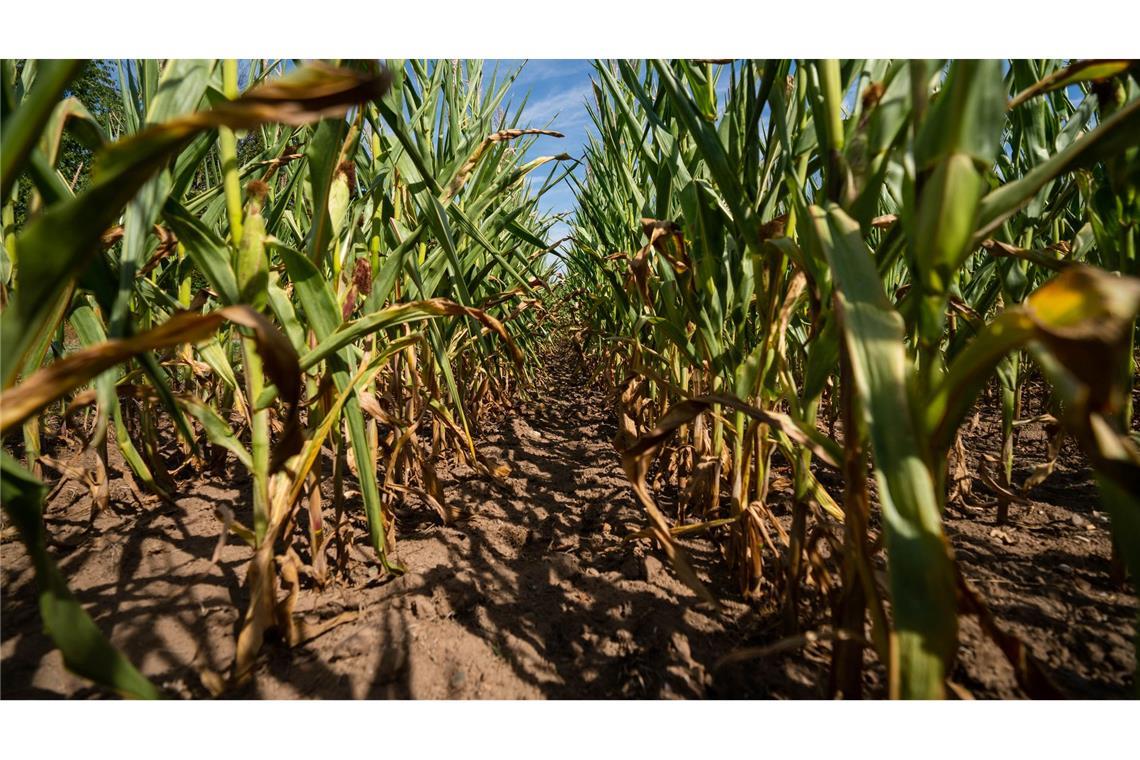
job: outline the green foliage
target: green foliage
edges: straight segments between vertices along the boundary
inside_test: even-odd
[[[22,426],[29,467],[39,451],[39,414],[92,380],[96,408],[89,443],[105,468],[105,441],[111,431],[140,484],[167,500],[177,486],[158,452],[158,419],[168,419],[190,469],[206,467],[203,446],[217,446],[253,475],[249,504],[228,528],[256,548],[249,572],[251,592],[228,684],[247,678],[266,632],[276,627],[291,642],[297,631],[288,600],[277,600],[278,574],[287,579],[298,551],[306,553],[319,585],[346,569],[342,480],[348,474],[358,482],[377,562],[395,574],[393,504],[405,494],[418,494],[449,520],[433,464],[448,451],[495,477],[475,450],[473,434],[487,410],[506,403],[531,374],[550,329],[543,325],[553,269],[543,249],[552,220],[538,210],[538,197],[552,186],[532,187],[527,175],[560,157],[520,160],[541,131],[520,128],[502,113],[510,81],[485,76],[479,61],[458,67],[417,61],[286,67],[281,61],[121,61],[116,86],[103,65],[64,62],[5,68],[5,181],[25,178],[33,191],[4,197],[3,363],[5,436]],[[334,515],[321,514],[317,463],[331,451]],[[294,549],[293,526],[302,502],[309,504],[308,540]],[[117,675],[80,664],[81,673],[118,689]],[[56,337],[72,329],[81,340],[65,351]],[[5,493],[5,509],[23,509],[24,497]],[[73,188],[62,172],[84,165]],[[429,446],[417,437],[425,424],[433,430]],[[64,357],[44,366],[52,344]],[[63,648],[69,641],[58,627],[49,630]],[[62,585],[58,572],[40,579]],[[336,565],[325,557],[336,545]]]
[[[778,449],[792,466],[796,498],[786,560],[779,551],[787,621],[794,628],[804,548],[812,523],[829,532],[838,518],[846,537],[839,572],[844,590],[832,613],[862,639],[869,619],[871,642],[889,671],[892,696],[939,697],[957,646],[957,572],[940,524],[949,491],[947,465],[963,417],[984,383],[1003,378],[1005,488],[1012,470],[1012,433],[1026,353],[1053,384],[1064,424],[1097,467],[1113,519],[1114,539],[1128,559],[1137,543],[1134,498],[1124,507],[1119,494],[1136,491],[1140,452],[1129,434],[1137,299],[1135,178],[1140,176],[1140,89],[1130,62],[990,61],[798,61],[598,63],[585,179],[575,180],[578,207],[563,293],[586,323],[585,342],[607,370],[618,397],[619,449],[629,453],[661,448],[663,420],[680,436],[661,475],[680,488],[679,521],[698,509],[704,526],[723,530],[726,556],[745,593],[756,593],[764,570],[765,532],[777,530],[767,508],[770,457]],[[845,492],[839,505],[815,481],[812,449],[776,428],[748,424],[744,413],[676,426],[677,414],[709,392],[731,388],[752,415],[786,410],[799,431],[843,421]],[[890,586],[881,592],[871,569],[868,456],[874,462]],[[832,690],[853,697],[861,687],[862,644],[844,643],[834,647]],[[656,506],[635,475],[649,468],[640,458],[632,481],[657,526]],[[1040,684],[1025,661],[1013,666],[1028,689]],[[728,77],[728,89],[711,87],[718,77]]]

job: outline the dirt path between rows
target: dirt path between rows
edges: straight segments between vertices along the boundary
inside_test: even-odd
[[[480,451],[512,469],[503,485],[458,466],[440,472],[448,501],[466,516],[448,527],[413,498],[399,511],[397,557],[408,573],[384,580],[357,561],[353,575],[320,592],[305,589],[296,610],[314,625],[351,611],[356,617],[293,649],[269,641],[251,682],[227,696],[275,698],[495,698],[822,697],[827,683],[827,643],[717,669],[717,659],[740,647],[772,643],[782,637],[774,589],[758,602],[746,603],[725,584],[727,573],[714,545],[705,539],[684,541],[699,575],[724,602],[719,610],[699,603],[646,543],[621,540],[645,524],[612,446],[613,418],[584,368],[566,357],[552,359],[543,388],[479,440]],[[248,599],[243,581],[250,549],[231,541],[216,565],[210,562],[221,526],[214,508],[222,503],[242,515],[248,483],[232,468],[231,477],[182,482],[176,505],[139,505],[121,478],[112,482],[113,513],[98,516],[93,530],[83,533],[90,501],[75,483],[65,486],[48,508],[49,531],[67,546],[58,550],[61,569],[102,630],[170,696],[206,697],[201,671],[222,671],[231,663],[239,613]],[[993,580],[999,615],[1009,611],[1017,630],[1071,693],[1082,696],[1125,696],[1131,688],[1134,597],[1109,582],[1107,536],[1083,486],[1062,493],[1072,504],[1038,504],[1043,523],[1018,544],[1018,526],[991,534],[990,518],[949,519],[948,528],[972,577]],[[39,627],[30,565],[18,542],[6,540],[0,550],[3,589],[0,693],[5,699],[100,695],[66,670]],[[1022,697],[1002,656],[967,619],[955,680],[977,696]],[[867,695],[882,696],[881,670],[868,654]],[[820,598],[809,595],[804,609],[811,625],[826,623]],[[1079,531],[1059,529],[1078,512],[1086,516]],[[366,549],[366,527],[356,522],[357,548]],[[1076,595],[1066,590],[1074,584],[1064,568],[1079,573]]]

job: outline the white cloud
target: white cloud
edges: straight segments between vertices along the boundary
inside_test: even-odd
[[[525,110],[526,116],[532,120],[544,122],[560,114],[560,122],[581,125],[587,123],[588,119],[584,105],[592,90],[590,82],[586,81],[558,91],[550,93],[536,100],[528,101]]]

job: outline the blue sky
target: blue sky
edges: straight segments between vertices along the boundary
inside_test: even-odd
[[[521,60],[486,61],[489,68],[499,63],[501,75],[523,65],[522,72],[515,81],[508,97],[516,107],[529,93],[520,127],[547,128],[564,133],[564,138],[540,136],[525,155],[524,160],[566,152],[577,159],[582,157],[590,123],[585,104],[591,93],[592,62],[584,59],[531,59],[525,63]],[[539,202],[543,210],[555,213],[573,211],[574,201],[571,186],[564,182],[546,193]],[[538,169],[534,182],[539,185],[550,171],[559,171],[559,164],[552,163]],[[550,233],[551,243],[567,234],[568,226],[559,223]]]

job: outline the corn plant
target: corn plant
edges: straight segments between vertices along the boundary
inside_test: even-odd
[[[502,465],[482,459],[473,440],[481,418],[525,387],[544,336],[548,220],[536,202],[560,177],[532,184],[530,173],[565,156],[520,160],[536,136],[559,133],[520,127],[505,98],[515,75],[485,74],[481,64],[409,62],[317,64],[224,61],[119,62],[123,133],[114,136],[66,92],[77,62],[5,62],[3,140],[4,272],[2,433],[22,429],[28,466],[38,465],[43,412],[64,401],[68,418],[93,405],[96,421],[85,442],[98,453],[92,482],[106,483],[106,435],[111,428],[130,469],[155,497],[172,501],[178,485],[156,453],[160,436],[174,433],[191,467],[207,468],[206,447],[250,471],[248,512],[226,516],[224,531],[253,548],[247,579],[251,593],[229,674],[203,674],[206,685],[218,692],[249,677],[268,629],[277,629],[289,643],[311,636],[291,615],[302,575],[319,587],[348,562],[343,479],[358,482],[376,560],[386,573],[403,572],[394,557],[394,502],[415,497],[451,520],[433,465],[444,454],[464,458],[491,477],[503,477]],[[105,640],[74,599],[45,549],[40,482],[5,451],[3,504],[20,529],[35,564],[45,625],[71,669],[128,696],[152,697],[158,692]],[[87,132],[97,161],[88,186],[72,188],[54,167],[55,146],[63,129]],[[20,176],[30,180],[33,213],[20,225],[13,212]],[[333,484],[320,483],[324,448],[332,448]],[[61,346],[68,327],[80,339],[77,351]],[[96,510],[107,503],[103,488],[93,503]],[[308,539],[294,547],[297,524]]]
[[[1089,455],[1113,522],[1114,540],[1136,574],[1136,444],[1128,435],[1131,358],[1140,283],[1132,277],[1137,130],[1137,82],[1129,62],[747,61],[720,66],[707,62],[599,63],[588,174],[577,186],[579,208],[565,297],[588,314],[590,338],[610,369],[622,429],[616,442],[653,529],[683,577],[696,582],[671,536],[698,530],[727,530],[726,551],[745,591],[758,589],[764,549],[779,559],[788,626],[794,628],[806,544],[831,534],[835,518],[842,522],[838,592],[832,596],[836,630],[830,689],[849,698],[861,692],[863,651],[868,639],[888,670],[891,696],[939,697],[956,650],[958,611],[979,611],[983,603],[960,576],[940,523],[948,491],[947,463],[960,423],[982,387],[996,375],[1003,386],[1003,485],[1007,494],[1023,353],[1051,380],[1058,418]],[[683,495],[698,481],[709,506],[699,524],[667,524],[646,485],[650,460],[679,431],[681,442],[661,470],[674,475]],[[778,449],[793,469],[794,493],[791,535],[764,516],[771,454]],[[1014,657],[1019,680],[1031,694],[1056,694],[1031,658]],[[890,582],[880,589],[873,572],[872,520],[881,520]],[[845,479],[843,498],[829,496],[812,474],[815,462],[838,468]],[[817,415],[825,398],[832,429],[842,422],[842,448],[819,435]],[[866,483],[872,461],[879,492],[874,506]],[[725,105],[718,104],[717,75],[729,77]],[[990,633],[1011,653],[1010,637],[992,624]],[[1112,218],[1124,236],[1104,235],[1105,218]],[[717,509],[722,486],[731,494],[728,510]],[[714,417],[708,440],[698,414]]]

